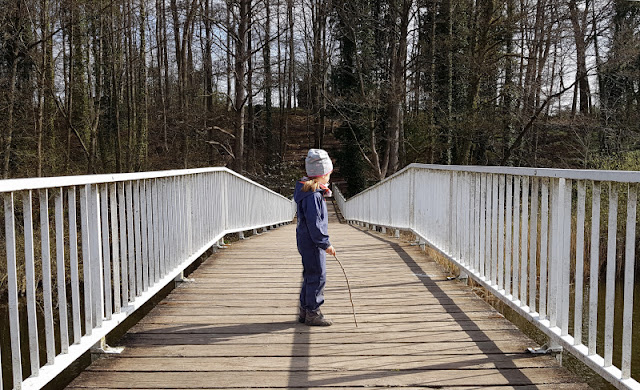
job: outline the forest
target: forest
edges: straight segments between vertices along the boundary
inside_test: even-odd
[[[412,163],[627,169],[640,169],[640,2],[629,0],[346,0],[3,0],[0,9],[0,159],[2,178],[121,172],[223,165],[263,182],[289,169],[284,162],[296,132],[309,140],[306,146],[325,147],[325,136],[339,140],[335,153],[339,173],[347,182],[350,195]]]

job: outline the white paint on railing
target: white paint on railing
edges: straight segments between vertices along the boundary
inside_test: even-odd
[[[619,388],[640,389],[640,385],[631,374],[633,301],[636,231],[637,185],[640,181],[640,172],[493,167],[449,166],[413,164],[346,201],[334,187],[338,205],[345,219],[351,223],[410,230],[460,267],[460,271],[467,274],[546,334],[552,343],[559,344]],[[616,262],[623,251],[624,257],[623,308],[615,307]],[[601,263],[605,264],[604,301],[599,303],[598,286]],[[601,229],[601,202],[608,206],[607,228]],[[624,251],[617,249],[619,225],[625,229]],[[621,201],[626,203],[626,223],[617,220]],[[606,258],[600,256],[600,234],[606,234]],[[598,311],[604,314],[604,332],[598,332]],[[588,287],[584,278],[584,261],[590,261]],[[622,336],[614,335],[614,325],[622,320]],[[590,226],[586,226],[587,213],[586,204],[591,197]],[[622,358],[620,367],[615,366],[613,356],[619,353]],[[619,337],[622,341],[620,348],[613,341]],[[585,245],[589,243],[589,254],[585,254]]]
[[[4,197],[5,236],[8,271],[7,276],[13,388],[36,389],[44,386],[180,274],[187,267],[226,234],[290,223],[295,213],[293,202],[272,191],[225,168],[207,168],[190,170],[35,179],[0,180],[0,191]],[[26,270],[27,308],[25,319],[19,318],[17,270],[20,266]],[[43,323],[39,324],[36,309],[36,287],[40,277],[36,273],[36,260],[42,260]],[[21,347],[28,343],[31,376],[23,379]],[[54,295],[52,280],[56,278],[59,332],[54,331],[53,299]],[[40,368],[38,330],[43,332],[47,363]],[[52,271],[50,232],[55,231],[55,276]],[[20,323],[25,320],[28,324],[29,339],[20,340]],[[24,233],[24,248],[16,244],[16,231]],[[23,214],[22,228],[15,223],[16,212]],[[32,203],[36,194],[40,207],[32,211]],[[22,207],[16,210],[15,195],[22,199]],[[70,303],[66,294],[67,281],[70,285]],[[55,346],[58,342],[61,352],[55,356]],[[34,247],[39,238],[40,249],[37,254]],[[34,222],[39,230],[34,241]],[[71,319],[67,318],[67,307],[71,307]],[[49,193],[54,199],[50,210]],[[74,340],[69,340],[68,334],[71,329]],[[83,296],[79,295],[81,283],[83,287]],[[0,390],[3,385],[0,371]],[[49,213],[56,217],[52,222]]]

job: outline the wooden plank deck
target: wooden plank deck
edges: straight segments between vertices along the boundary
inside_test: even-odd
[[[354,326],[346,283],[338,264],[328,258],[328,279],[323,312],[336,323],[330,327],[308,327],[296,322],[297,302],[301,278],[301,263],[295,244],[295,225],[289,225],[237,243],[211,257],[191,275],[196,281],[182,284],[133,328],[120,342],[126,349],[121,355],[96,361],[69,385],[69,389],[91,388],[112,389],[325,388],[482,388],[583,389],[589,387],[548,356],[532,356],[522,352],[535,344],[463,284],[448,280],[439,266],[407,243],[337,222],[334,217],[330,226],[332,241],[350,279],[359,327]]]

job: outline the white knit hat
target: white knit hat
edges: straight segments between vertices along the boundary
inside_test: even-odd
[[[328,154],[325,150],[321,149],[310,149],[307,156],[305,160],[305,165],[307,176],[311,178],[323,176],[333,171],[333,165],[331,160]]]

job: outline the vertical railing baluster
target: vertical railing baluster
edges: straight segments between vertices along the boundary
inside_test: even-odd
[[[148,287],[153,286],[155,281],[155,259],[153,233],[153,229],[154,225],[152,208],[153,204],[153,181],[148,179],[145,183],[145,194],[146,216],[145,221],[146,229],[145,229],[147,238],[146,239],[147,252],[148,270]]]
[[[176,233],[173,239],[173,244],[175,248],[175,254],[173,260],[173,267],[175,267],[179,264],[179,260],[182,256],[183,252],[183,237],[182,233],[183,229],[182,222],[182,208],[184,205],[184,200],[181,195],[181,191],[183,188],[182,181],[180,178],[176,178],[174,185],[174,204],[176,204],[175,213],[175,221],[176,219],[175,229]]]
[[[481,278],[485,277],[486,244],[486,209],[487,187],[487,174],[481,174],[481,184],[480,207],[480,242],[479,265],[478,272]]]
[[[484,267],[484,276],[486,280],[490,283],[491,279],[491,273],[492,245],[491,247],[492,239],[492,217],[493,213],[492,208],[492,193],[493,187],[492,182],[493,174],[486,174],[486,203],[485,207],[486,213],[485,244]]]
[[[168,189],[169,179],[163,178],[161,181],[160,203],[161,207],[162,220],[161,243],[162,244],[160,249],[161,253],[161,267],[163,276],[169,272],[169,266],[168,262],[169,256],[168,246],[169,242],[169,212],[168,214],[169,206],[169,194]]]
[[[79,284],[80,286],[79,271],[78,240],[77,235],[77,213],[76,188],[72,187],[67,191],[68,199],[69,242],[70,256],[70,270],[71,286],[72,304],[73,344],[77,344],[81,343],[82,331],[81,318],[80,295]]]
[[[155,284],[156,266],[155,243],[153,235],[155,220],[156,217],[153,212],[153,192],[155,191],[153,178],[146,181],[146,215],[148,256],[148,260],[149,264],[148,269],[148,286],[151,287]]]
[[[563,208],[562,218],[562,242],[560,246],[562,250],[560,256],[562,267],[562,277],[560,285],[562,301],[562,310],[561,335],[564,336],[568,335],[569,320],[570,290],[571,255],[570,251],[571,239],[572,211],[572,181],[568,179],[561,179],[560,182],[564,181],[564,185],[561,184],[560,191],[564,191],[563,202],[559,205]]]
[[[497,268],[498,266],[497,275],[497,286],[498,290],[504,289],[504,270],[505,248],[505,175],[501,174],[500,173],[498,181],[498,234],[497,232],[498,240],[498,249]]]
[[[528,265],[528,243],[529,236],[528,232],[529,222],[529,177],[525,176],[522,181],[522,204],[521,209],[522,213],[521,228],[520,259],[519,266],[520,264],[520,305],[522,306],[526,305],[527,297],[527,289],[528,285],[527,281]]]
[[[559,270],[560,259],[559,259],[557,246],[560,241],[559,233],[559,225],[561,211],[559,199],[559,180],[551,179],[550,204],[551,210],[550,217],[550,227],[551,233],[549,239],[549,245],[550,251],[548,272],[549,270],[549,287],[548,306],[550,327],[555,327],[558,320],[558,308],[561,307],[561,300],[558,296],[558,280],[561,280]]]
[[[520,211],[520,194],[521,178],[518,176],[514,176],[513,193],[514,191],[513,200],[513,243],[512,266],[512,300],[519,300],[519,296],[520,258],[520,222],[521,218]]]
[[[39,354],[38,331],[36,308],[36,291],[33,228],[32,213],[32,190],[24,192],[22,196],[23,206],[24,239],[26,291],[29,344],[31,375],[36,377],[39,372]]]
[[[592,220],[591,235],[590,258],[590,269],[589,310],[589,329],[588,354],[592,355],[596,354],[597,336],[598,300],[599,258],[600,219],[601,183],[593,181],[592,184]]]
[[[93,327],[92,300],[92,288],[91,284],[92,280],[91,275],[91,258],[89,234],[88,227],[89,223],[88,208],[88,199],[90,192],[90,185],[86,185],[80,188],[80,206],[81,228],[82,254],[83,281],[84,291],[84,301],[85,335],[91,335]]]
[[[127,212],[127,243],[128,259],[129,267],[128,265],[129,287],[129,301],[133,302],[138,294],[137,291],[138,289],[136,281],[136,268],[137,270],[136,261],[136,235],[134,227],[135,218],[133,205],[134,201],[134,186],[133,181],[128,181],[126,184]]]
[[[63,205],[64,197],[64,190],[59,188],[55,196],[55,221],[56,239],[55,243],[56,247],[57,292],[58,296],[58,305],[59,327],[61,354],[68,354],[69,343],[67,309],[68,307],[66,290],[65,259],[64,209]]]
[[[53,365],[56,354],[55,347],[55,340],[53,318],[53,300],[51,260],[51,256],[48,201],[48,189],[41,189],[39,192],[40,214],[41,252],[42,274],[43,297],[44,313],[45,340],[47,360],[47,365]]]
[[[494,286],[497,286],[498,280],[498,264],[499,252],[498,241],[499,229],[498,231],[499,224],[499,220],[498,218],[499,214],[498,210],[499,206],[499,176],[496,174],[492,174],[492,181],[493,185],[492,192],[493,199],[492,206],[492,277],[491,281]]]
[[[162,276],[161,262],[160,251],[161,244],[160,237],[159,233],[163,222],[160,213],[158,202],[158,197],[160,189],[160,179],[153,179],[153,197],[152,201],[153,207],[153,231],[154,253],[154,284],[158,282]]]
[[[133,184],[133,196],[134,218],[134,234],[135,256],[135,262],[136,268],[135,272],[136,288],[136,296],[140,296],[144,290],[143,281],[143,271],[142,250],[141,215],[140,186],[140,181],[135,181]]]
[[[608,230],[607,257],[605,297],[604,354],[604,367],[612,366],[613,346],[613,331],[614,319],[615,297],[615,282],[617,229],[618,199],[618,193],[617,184],[609,182],[609,207]]]
[[[454,238],[455,232],[455,196],[454,198],[455,193],[454,182],[455,172],[451,171],[446,173],[448,177],[448,207],[444,210],[447,210],[449,215],[445,222],[448,222],[447,233],[447,238],[445,246],[445,250],[449,255],[454,256],[455,246]],[[370,211],[366,214],[370,215]],[[444,197],[441,199],[444,201]]]
[[[91,260],[92,293],[93,309],[93,323],[94,327],[101,327],[104,316],[104,280],[103,271],[104,273],[102,254],[102,246],[100,208],[100,199],[99,186],[96,184],[90,186],[90,197],[88,201],[88,205],[91,209],[89,214],[90,220],[89,231],[91,240],[90,247],[92,259]]]
[[[624,283],[623,302],[623,329],[622,340],[621,379],[624,380],[630,378],[631,374],[632,346],[632,335],[634,288],[635,256],[636,222],[637,196],[635,185],[629,184],[628,190],[625,253]]]
[[[188,248],[189,242],[187,232],[187,212],[188,202],[187,197],[188,191],[187,180],[185,177],[181,177],[180,180],[180,221],[181,233],[180,244],[181,250],[178,259],[177,265],[181,263],[182,259],[189,256]]]
[[[474,173],[475,182],[474,201],[474,267],[473,267],[476,273],[479,273],[480,254],[481,248],[480,242],[481,240],[481,222],[480,224],[482,199],[481,192],[481,173]]]
[[[172,271],[175,266],[175,259],[177,255],[177,248],[174,242],[177,238],[179,230],[177,224],[177,204],[176,200],[177,196],[177,191],[176,187],[177,179],[171,177],[169,190],[170,204],[171,206],[169,210],[170,222],[168,226],[169,230],[168,230],[170,246],[169,248],[170,254],[169,261],[169,267]]]
[[[576,231],[576,257],[575,292],[574,325],[574,345],[582,344],[583,303],[583,292],[584,260],[584,238],[585,216],[586,190],[586,185],[585,181],[581,180],[577,182],[577,208]]]
[[[130,290],[129,287],[129,272],[130,262],[128,258],[128,251],[130,250],[128,246],[128,238],[130,233],[127,226],[127,206],[128,202],[125,196],[125,182],[116,183],[118,192],[119,218],[119,231],[121,274],[122,307],[128,306]]]
[[[511,285],[512,279],[512,275],[513,243],[513,201],[513,177],[507,174],[506,179],[506,225],[505,240],[506,244],[505,253],[505,295],[507,296],[512,295]]]
[[[146,292],[149,286],[150,258],[148,248],[148,227],[147,204],[147,190],[148,184],[146,180],[141,180],[139,183],[139,195],[140,199],[139,203],[140,223],[140,239],[141,253],[142,275],[142,291]]]
[[[472,244],[472,234],[473,230],[472,226],[473,214],[473,200],[472,202],[473,188],[474,186],[472,180],[473,176],[470,172],[465,175],[465,195],[466,206],[465,225],[466,226],[465,233],[466,263],[467,267],[471,268],[472,264],[472,253],[473,249]],[[412,224],[415,226],[415,223]]]
[[[548,179],[542,179],[541,192],[541,217],[540,240],[540,280],[539,309],[540,319],[547,319],[548,275],[548,249],[549,227],[549,190]]]
[[[536,294],[537,272],[537,248],[538,226],[539,184],[539,178],[531,177],[531,202],[530,225],[530,236],[529,240],[530,244],[529,259],[529,307],[531,312],[536,312]]]
[[[194,252],[193,239],[193,235],[192,200],[193,196],[195,175],[185,176],[185,188],[186,196],[185,209],[185,213],[186,237],[185,237],[188,248],[185,258],[189,257]]]
[[[109,209],[108,188],[108,184],[98,185],[97,188],[100,192],[100,208],[101,224],[102,244],[103,266],[103,282],[104,310],[105,319],[110,320],[113,312],[112,291],[111,280],[112,282],[111,261],[111,255],[109,235]]]
[[[477,209],[476,204],[477,200],[476,185],[476,173],[470,173],[469,178],[469,234],[468,236],[469,242],[468,265],[470,269],[475,270],[476,239],[475,241],[477,226],[476,221]]]
[[[13,193],[4,193],[5,228],[6,244],[7,266],[7,277],[8,299],[9,319],[11,354],[11,363],[14,387],[19,387],[22,382],[22,370],[20,340],[20,328],[18,302],[17,271],[16,241],[15,230],[15,214]]]
[[[118,205],[116,183],[112,183],[108,185],[109,187],[110,211],[111,233],[111,249],[113,273],[113,309],[116,314],[121,312],[121,274],[119,250],[120,243],[118,225]]]
[[[173,270],[175,262],[174,261],[176,254],[176,245],[174,245],[174,241],[177,236],[178,228],[176,222],[177,221],[176,214],[176,179],[172,177],[169,180],[168,186],[169,185],[168,191],[169,197],[169,206],[168,213],[169,211],[168,237],[167,241],[169,245],[168,249],[169,251],[169,265],[168,270]]]

